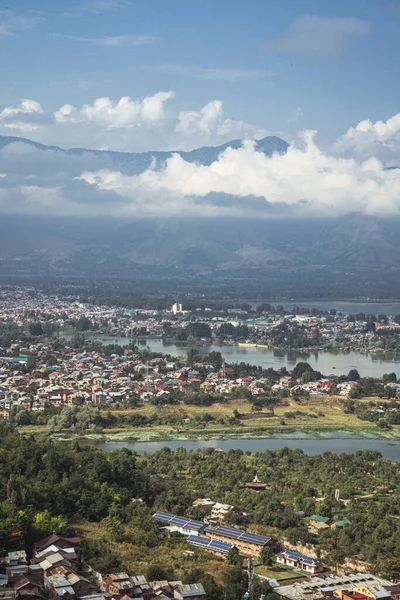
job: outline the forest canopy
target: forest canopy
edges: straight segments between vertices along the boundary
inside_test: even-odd
[[[378,451],[359,451],[353,455],[327,453],[317,456],[305,456],[301,450],[280,449],[249,455],[237,449],[224,453],[209,449],[201,451],[187,451],[181,448],[173,452],[167,448],[141,458],[127,449],[106,452],[88,444],[54,442],[21,435],[7,423],[0,423],[0,553],[31,546],[34,540],[53,531],[71,530],[78,521],[103,522],[108,527],[141,526],[153,544],[157,544],[157,528],[151,519],[152,512],[160,510],[197,518],[192,503],[198,497],[211,497],[214,501],[230,503],[239,509],[230,516],[230,524],[262,533],[274,532],[276,538],[293,542],[312,543],[328,565],[362,552],[366,560],[400,559],[400,466],[383,458]],[[348,519],[353,525],[315,536],[307,528],[307,517],[315,513],[336,520]],[[267,484],[267,491],[256,494],[244,486],[256,475]],[[340,490],[340,497],[348,502],[337,502],[334,496],[336,488]]]

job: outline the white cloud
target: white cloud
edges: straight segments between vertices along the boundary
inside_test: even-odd
[[[365,158],[369,156],[376,155],[382,158],[389,164],[393,163],[397,166],[400,166],[399,154],[400,150],[400,112],[385,121],[379,120],[374,123],[369,119],[361,121],[354,128],[350,128],[337,142],[335,145],[336,152],[348,155],[356,155]]]
[[[43,16],[37,15],[31,16],[19,15],[9,9],[0,10],[0,37],[5,36],[9,36],[21,31],[25,31],[38,25],[44,21]]]
[[[221,101],[215,100],[196,110],[179,110],[172,101],[175,96],[173,91],[160,91],[148,96],[134,99],[127,96],[116,100],[106,97],[96,99],[91,103],[78,106],[66,103],[53,112],[45,111],[35,100],[25,100],[14,106],[4,108],[0,115],[0,134],[11,128],[15,131],[15,135],[31,132],[31,137],[34,141],[66,147],[84,147],[122,151],[137,151],[177,149],[189,150],[202,145],[218,145],[233,138],[260,138],[267,134],[265,130],[226,116]]]
[[[290,119],[291,122],[295,121],[304,116],[304,113],[301,107],[299,107],[294,110],[292,115]]]
[[[96,99],[92,105],[86,104],[79,109],[71,105],[64,105],[59,110],[54,113],[55,120],[60,123],[93,123],[109,129],[129,127],[140,124],[143,122],[155,122],[163,119],[165,114],[163,104],[174,97],[174,93],[170,91],[168,92],[158,92],[152,96],[146,97],[140,100],[133,100],[127,96],[122,98],[116,103],[109,98],[105,97]]]
[[[30,99],[26,99],[13,106],[5,107],[0,113],[0,123],[6,128],[18,130],[21,132],[33,131],[39,128],[44,112],[39,102]]]
[[[370,23],[365,20],[348,17],[344,18],[324,17],[313,15],[305,15],[292,22],[288,31],[279,37],[266,43],[266,49],[274,52],[292,54],[302,54],[320,57],[330,57],[337,56],[345,52],[353,41],[368,34],[371,29]]]
[[[213,132],[218,136],[223,137],[230,136],[242,138],[245,137],[262,137],[266,132],[262,130],[257,131],[246,123],[225,117],[223,109],[223,103],[218,100],[210,102],[198,111],[181,111],[178,116],[178,122],[175,129],[176,131],[185,135],[201,134],[202,138],[208,139]]]
[[[179,214],[183,211],[196,211],[201,215],[204,209],[204,203],[195,209],[189,199],[217,192],[245,197],[263,197],[269,202],[276,205],[290,205],[300,207],[302,215],[334,215],[357,211],[369,214],[400,214],[400,173],[396,170],[386,170],[380,161],[374,158],[359,162],[352,158],[343,158],[322,152],[314,141],[315,132],[308,131],[303,133],[303,144],[300,148],[293,144],[285,155],[275,154],[270,158],[255,150],[254,143],[248,142],[236,150],[229,148],[222,153],[217,161],[208,166],[185,162],[179,155],[173,155],[162,170],[150,169],[137,176],[129,176],[107,169],[96,172],[83,172],[82,179],[101,190],[112,191],[131,201],[142,202],[149,214]],[[173,209],[170,202],[160,204],[159,198],[174,199]]]
[[[356,212],[384,215],[400,214],[400,169],[387,170],[384,163],[374,154],[367,159],[338,153],[337,147],[331,152],[324,151],[315,143],[315,131],[302,132],[301,143],[292,143],[286,154],[269,157],[257,150],[253,141],[246,141],[239,149],[227,148],[210,166],[190,163],[175,154],[164,163],[155,163],[139,175],[131,176],[117,170],[108,156],[87,153],[70,155],[54,150],[42,152],[18,142],[0,150],[1,175],[0,180],[0,210],[49,214],[106,215],[120,216],[243,215],[263,218],[269,215],[286,214],[301,216],[335,215]],[[121,136],[134,123],[158,125],[164,114],[156,102],[146,107],[142,98],[139,108],[131,105],[131,99],[116,103],[107,99],[79,109],[65,104],[54,127],[75,127],[87,133],[89,126],[105,128],[109,133]],[[193,111],[172,122],[186,125],[181,132],[172,131],[171,135],[207,136],[228,121],[222,111],[222,104],[216,102],[199,111]],[[363,122],[351,130],[353,137],[369,134],[387,144],[398,131],[397,119],[377,123]],[[40,105],[21,103],[4,111],[7,118],[42,115]]]
[[[25,99],[16,105],[4,108],[0,115],[0,119],[6,119],[13,116],[23,114],[42,114],[43,110],[39,102],[29,99]]]
[[[334,145],[331,151],[324,151],[315,143],[315,132],[303,132],[300,143],[292,143],[286,154],[269,157],[258,151],[250,138],[264,137],[265,132],[239,120],[231,119],[225,115],[222,101],[215,100],[196,110],[173,109],[173,91],[161,91],[143,98],[122,97],[118,102],[106,97],[81,106],[65,104],[52,114],[34,100],[26,99],[0,110],[0,133],[23,133],[27,131],[37,141],[59,145],[102,148],[109,147],[119,150],[140,150],[194,147],[219,144],[237,138],[250,140],[238,149],[227,148],[213,163],[206,166],[187,162],[176,154],[163,163],[159,161],[137,176],[128,175],[130,160],[118,172],[109,156],[89,154],[67,155],[61,151],[40,152],[23,144],[13,144],[0,151],[1,172],[0,185],[2,199],[15,197],[17,204],[9,201],[7,210],[44,211],[57,214],[97,214],[98,206],[101,213],[123,216],[145,215],[255,214],[258,210],[261,217],[272,213],[262,207],[272,207],[277,215],[283,206],[288,208],[298,215],[334,215],[357,211],[369,214],[400,214],[400,169],[387,170],[387,165],[398,164],[400,145],[400,113],[385,121],[364,120],[346,132]]]
[[[127,35],[107,36],[99,38],[83,37],[58,34],[53,34],[53,37],[67,39],[78,42],[87,43],[91,45],[109,47],[119,47],[140,46],[152,44],[157,40],[153,35]]]

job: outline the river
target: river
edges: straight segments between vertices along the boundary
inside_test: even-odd
[[[342,438],[338,437],[330,439],[286,439],[283,434],[280,439],[239,439],[196,441],[174,441],[160,442],[156,441],[144,442],[106,442],[96,443],[96,446],[106,451],[119,450],[123,448],[127,448],[139,454],[155,452],[165,447],[175,450],[184,447],[187,451],[208,448],[216,448],[226,451],[234,449],[240,449],[245,452],[261,452],[286,447],[293,449],[300,449],[307,455],[317,455],[326,452],[353,454],[359,450],[370,450],[379,451],[386,458],[392,461],[400,462],[400,440],[389,441],[377,439],[367,439],[353,438],[344,434]],[[339,436],[335,431],[331,436]]]
[[[293,351],[284,351],[268,349],[257,347],[248,347],[229,345],[221,346],[215,345],[195,346],[199,353],[206,354],[213,350],[220,352],[227,363],[244,362],[261,367],[265,369],[271,367],[277,370],[285,366],[288,370],[293,369],[297,362],[302,361],[308,362],[315,369],[326,375],[336,375],[347,374],[353,368],[357,369],[362,377],[381,377],[384,373],[395,372],[398,378],[400,374],[400,360],[382,360],[370,355],[354,352],[320,352],[309,354],[304,354]],[[161,339],[152,338],[144,339],[132,339],[124,337],[99,336],[88,336],[88,339],[96,339],[105,344],[111,344],[115,343],[124,346],[133,342],[140,348],[149,347],[151,351],[185,357],[190,346],[184,343],[168,342]],[[66,340],[71,336],[65,335]]]

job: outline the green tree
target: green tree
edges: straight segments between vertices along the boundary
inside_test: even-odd
[[[313,372],[313,368],[312,367],[309,363],[303,362],[298,362],[294,368],[292,372],[292,376],[297,379],[298,378],[302,377],[303,374],[307,372]]]
[[[236,331],[236,327],[231,323],[229,322],[225,322],[227,323],[222,323],[219,329],[219,333],[222,335],[226,335],[231,336],[235,335]]]
[[[36,365],[36,358],[34,355],[30,354],[29,353],[27,360],[26,367],[29,372],[30,372],[35,369]]]
[[[104,529],[112,540],[119,541],[123,538],[124,528],[122,523],[119,519],[114,516],[109,515],[102,520],[101,523]]]
[[[39,536],[44,536],[48,535],[52,533],[61,533],[66,526],[66,521],[60,516],[55,517],[51,515],[50,511],[46,509],[42,512],[36,513],[33,520],[33,527]]]
[[[396,582],[400,580],[400,557],[389,557],[383,558],[377,561],[375,570],[383,577]]]
[[[81,332],[89,330],[91,328],[91,324],[90,320],[86,317],[85,316],[81,316],[77,322],[76,325],[76,329]]]
[[[174,573],[171,567],[166,567],[158,565],[150,565],[148,568],[146,573],[148,581],[157,581],[168,580],[170,581],[174,579]]]
[[[394,383],[398,380],[397,379],[396,373],[392,372],[391,373],[387,373],[383,374],[382,378],[382,382],[385,383]]]
[[[262,547],[259,557],[261,564],[265,565],[265,566],[274,564],[273,563],[273,555],[271,549],[268,545],[266,545]]]
[[[236,547],[232,547],[228,552],[226,556],[227,560],[230,565],[238,566],[242,566],[243,562],[243,560],[242,555],[241,557],[238,550]]]
[[[361,378],[357,369],[351,369],[348,374],[348,376],[347,376],[349,381],[357,381]]]
[[[38,336],[43,335],[43,331],[42,324],[39,322],[34,322],[36,323],[31,323],[29,326],[29,330],[30,334],[34,336]]]

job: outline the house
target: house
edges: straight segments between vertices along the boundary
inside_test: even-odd
[[[78,597],[85,596],[93,593],[97,590],[92,583],[87,579],[78,575],[73,572],[66,573],[66,578],[69,582],[74,591],[75,595]]]
[[[18,565],[14,566],[6,566],[5,572],[9,579],[9,581],[18,579],[18,578],[23,576],[27,574],[29,570],[29,569],[28,565]]]
[[[165,524],[167,529],[171,531],[175,531],[182,534],[182,535],[195,536],[199,535],[204,532],[207,526],[204,522],[198,521],[184,517],[176,516],[172,514],[162,512],[158,512],[153,515],[153,520],[160,522]]]
[[[273,542],[270,537],[249,533],[243,530],[222,526],[216,527],[207,527],[204,533],[209,538],[216,541],[228,543],[233,545],[244,555],[257,557],[264,546],[272,546]]]
[[[310,525],[317,525],[321,523],[325,525],[328,525],[330,520],[329,517],[320,516],[320,515],[313,514],[310,518],[309,521]]]
[[[45,588],[50,597],[54,600],[62,599],[65,600],[74,599],[75,597],[74,589],[70,584],[67,578],[63,575],[51,575],[45,579]]]
[[[220,555],[226,555],[234,547],[232,543],[225,542],[213,540],[203,536],[190,536],[186,539],[187,543],[205,550],[213,552]]]
[[[227,515],[233,511],[235,507],[232,505],[227,504],[215,503],[212,508],[211,511],[211,519],[214,520],[218,520],[223,521],[226,517]]]
[[[68,538],[56,534],[52,534],[47,537],[34,544],[34,552],[39,553],[44,550],[55,544],[60,548],[68,548],[80,546],[80,537],[74,537]]]
[[[42,552],[37,552],[35,557],[31,559],[31,564],[39,564],[48,557],[52,555],[57,553],[59,554],[72,565],[76,565],[79,559],[77,554],[75,548],[62,548],[54,544],[41,551]]]
[[[20,551],[10,552],[8,554],[8,563],[11,567],[19,565],[26,565],[27,563],[27,556],[25,551],[21,550]]]
[[[362,594],[354,593],[346,590],[336,590],[334,596],[340,600],[373,600],[369,597]]]
[[[120,572],[107,575],[102,582],[102,589],[107,592],[114,596],[121,597],[125,595],[129,595],[132,591],[134,587],[133,583],[126,572]]]
[[[364,582],[353,587],[353,592],[358,594],[362,594],[373,600],[390,600],[391,594],[382,584],[376,583]]]
[[[216,504],[215,503],[214,501],[208,498],[197,498],[192,504],[193,507],[197,508],[203,512],[205,514],[210,514],[211,512],[212,507]]]
[[[171,598],[173,598],[174,588],[178,585],[183,583],[180,581],[174,582],[170,582],[166,580],[159,581],[154,581],[149,584],[152,592],[151,596],[160,600]]]
[[[201,583],[196,583],[192,584],[185,584],[179,585],[175,588],[174,593],[174,598],[177,600],[184,600],[188,599],[195,600],[202,600],[206,595],[205,591]]]
[[[29,591],[36,591],[36,592],[41,589],[41,585],[27,577],[24,577],[14,584],[14,589],[18,591],[19,594]]]
[[[300,569],[312,574],[322,571],[324,569],[324,565],[318,560],[296,552],[290,551],[286,551],[279,553],[276,557],[276,562],[296,569]]]
[[[351,573],[341,576],[334,576],[332,575],[328,578],[316,575],[313,578],[302,583],[296,583],[279,587],[279,592],[280,596],[289,600],[297,600],[300,598],[309,598],[338,597],[338,592],[353,590],[365,584],[369,586],[382,586],[387,593],[395,586],[392,582],[368,573]]]
[[[130,598],[136,598],[146,600],[150,598],[152,591],[148,582],[146,578],[142,575],[138,575],[136,576],[131,576],[130,579],[134,586],[130,594]]]
[[[40,563],[38,563],[45,573],[57,567],[62,565],[67,567],[72,568],[72,564],[68,560],[64,558],[62,554],[58,552],[54,553],[51,553],[46,556],[46,558],[43,558]]]
[[[334,522],[329,526],[332,528],[341,528],[352,525],[352,523],[351,521],[347,519],[342,519],[344,520],[339,520]]]
[[[400,600],[400,583],[396,585],[386,586],[385,585],[385,589],[390,593],[393,600]]]

